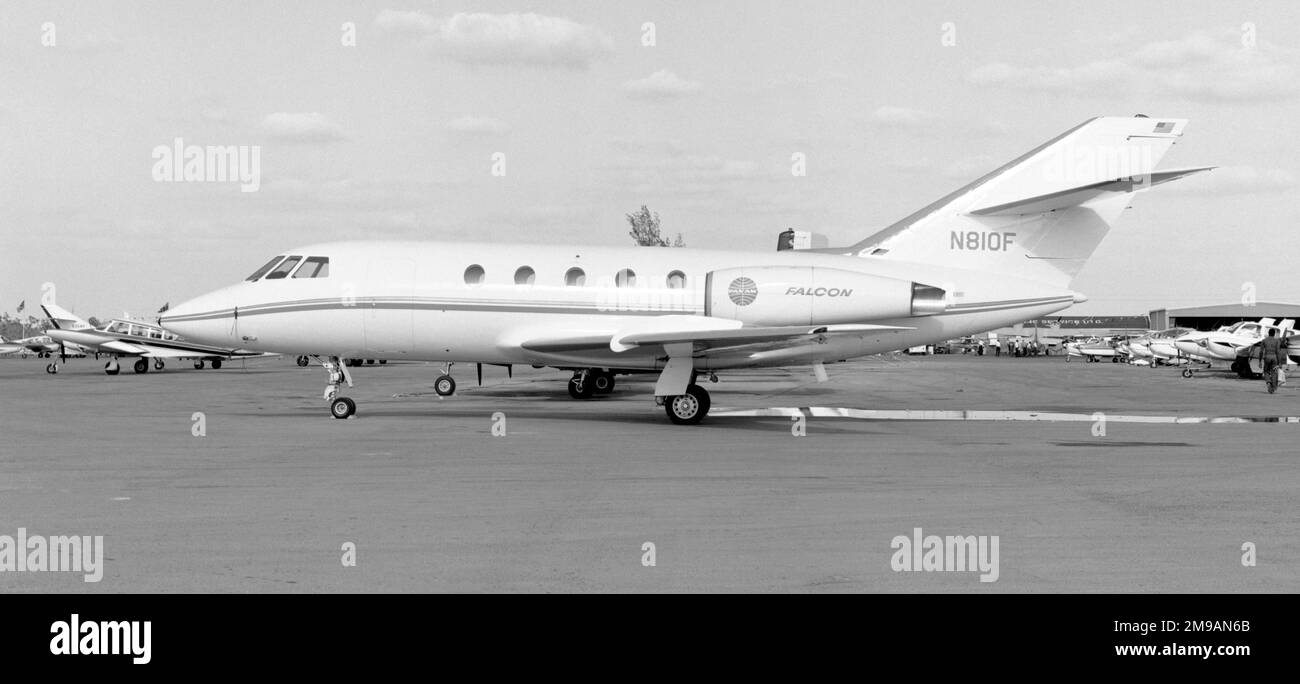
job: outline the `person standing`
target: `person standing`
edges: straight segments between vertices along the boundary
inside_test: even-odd
[[[1259,343],[1259,355],[1265,380],[1268,381],[1272,372],[1280,365],[1284,365],[1286,361],[1285,351],[1281,338],[1277,336],[1277,328],[1270,328],[1267,337]]]

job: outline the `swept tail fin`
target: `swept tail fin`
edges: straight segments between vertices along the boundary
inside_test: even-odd
[[[848,249],[853,255],[878,256],[1007,274],[1064,287],[1069,285],[1137,192],[1213,167],[1200,167],[1156,172],[1154,168],[1182,134],[1187,120],[1138,117],[1094,117]]]
[[[52,302],[42,303],[41,307],[52,324],[55,328],[67,330],[80,330],[93,328],[90,324],[73,313],[63,308]]]

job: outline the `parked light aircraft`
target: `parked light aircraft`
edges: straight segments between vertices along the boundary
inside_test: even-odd
[[[242,282],[180,304],[160,316],[161,325],[193,341],[317,357],[330,375],[324,395],[335,418],[350,417],[356,402],[339,394],[340,383],[354,384],[342,360],[350,357],[550,366],[573,371],[568,392],[578,399],[612,388],[615,373],[658,372],[654,394],[674,424],[698,423],[710,410],[710,394],[695,381],[729,369],[810,364],[823,376],[823,364],[960,337],[1050,315],[1086,299],[1068,285],[1138,191],[1213,167],[1158,171],[1154,167],[1183,132],[1186,120],[1139,117],[1092,118],[861,242],[846,248],[763,252],[674,249],[372,241],[319,244],[292,249],[274,258]]]
[[[46,332],[53,339],[68,345],[78,345],[99,355],[106,354],[112,358],[104,366],[105,374],[116,375],[120,372],[119,357],[138,357],[134,364],[135,373],[146,373],[149,368],[148,359],[153,359],[154,370],[162,370],[165,366],[164,359],[193,360],[195,369],[202,369],[207,361],[215,369],[221,368],[223,359],[241,358],[264,355],[260,352],[193,343],[157,326],[141,322],[116,319],[97,329],[87,325],[76,327],[61,327],[70,320],[80,321],[73,314],[52,303],[41,305],[54,326]],[[59,371],[59,363],[49,363],[46,368],[46,373],[55,374]]]
[[[58,343],[45,335],[37,335],[15,340],[6,340],[0,336],[0,354],[18,354],[25,358],[30,354],[34,354],[41,358],[58,351]]]
[[[1250,377],[1251,371],[1247,360],[1238,355],[1239,350],[1253,346],[1265,337],[1272,328],[1284,339],[1291,335],[1294,321],[1288,318],[1275,325],[1275,319],[1263,318],[1257,322],[1243,321],[1215,331],[1189,333],[1176,339],[1176,345],[1180,353],[1194,361],[1213,367],[1226,365],[1231,370],[1244,377]],[[1194,374],[1190,368],[1183,371],[1184,377],[1190,377]]]
[[[1135,358],[1148,360],[1152,366],[1161,363],[1170,364],[1182,361],[1176,345],[1177,338],[1196,331],[1190,328],[1182,327],[1177,327],[1151,333],[1139,339],[1130,341],[1129,346],[1131,352]]]

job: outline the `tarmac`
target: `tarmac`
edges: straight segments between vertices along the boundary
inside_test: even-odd
[[[45,360],[0,359],[0,535],[103,535],[103,580],[88,583],[76,572],[0,571],[0,592],[1290,592],[1300,591],[1300,469],[1298,459],[1300,377],[1270,396],[1261,382],[1209,374],[1184,380],[1177,370],[1040,358],[888,355],[828,366],[830,380],[819,384],[809,368],[728,372],[712,385],[713,413],[699,426],[672,426],[651,397],[653,376],[621,377],[613,394],[576,402],[565,393],[566,372],[486,367],[483,387],[476,386],[473,366],[454,366],[458,394],[442,399],[431,390],[438,364],[393,363],[355,368],[357,416],[332,420],[322,399],[325,371],[278,357],[202,370],[172,363],[162,372],[106,376],[94,359],[69,360],[57,376],[44,373]],[[997,581],[981,582],[979,571],[895,571],[893,539],[924,534],[998,537]],[[1246,418],[1257,422],[1145,422],[1170,418]],[[355,565],[344,564],[348,544],[355,545]]]

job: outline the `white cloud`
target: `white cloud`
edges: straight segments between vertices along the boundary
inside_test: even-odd
[[[501,135],[508,134],[511,130],[510,126],[504,122],[496,119],[483,117],[475,117],[467,115],[448,122],[444,127],[448,130],[459,134],[472,135]]]
[[[436,52],[463,63],[481,65],[523,65],[585,69],[597,60],[613,51],[613,41],[599,29],[566,19],[529,13],[492,14],[480,13],[459,13],[433,24],[432,18],[420,13],[391,13],[382,13],[376,21],[390,30],[424,35],[428,46]]]
[[[1057,92],[1104,89],[1146,93],[1161,92],[1207,101],[1262,101],[1286,99],[1300,91],[1300,74],[1296,52],[1261,40],[1252,47],[1244,47],[1241,34],[1229,30],[1213,34],[1197,32],[1176,40],[1149,43],[1120,58],[1093,61],[1076,67],[1026,66],[997,63],[980,66],[967,76],[973,85],[1002,87],[1023,90]]]
[[[430,33],[437,27],[437,21],[433,16],[417,11],[404,11],[382,10],[375,20],[375,25],[382,30],[394,33],[403,33],[421,35]]]
[[[110,33],[93,33],[83,35],[78,39],[74,39],[70,45],[70,49],[75,52],[89,54],[98,54],[123,51],[125,45]]]
[[[668,70],[660,70],[644,78],[626,82],[623,86],[624,91],[633,97],[658,99],[679,97],[699,92],[702,88],[700,83],[683,79]]]
[[[278,112],[268,115],[261,123],[261,129],[273,137],[286,141],[310,143],[322,143],[338,141],[344,139],[342,129],[336,124],[320,113],[296,113]]]
[[[883,126],[908,128],[931,125],[939,118],[930,112],[895,106],[881,106],[872,113],[871,117],[874,122]]]

